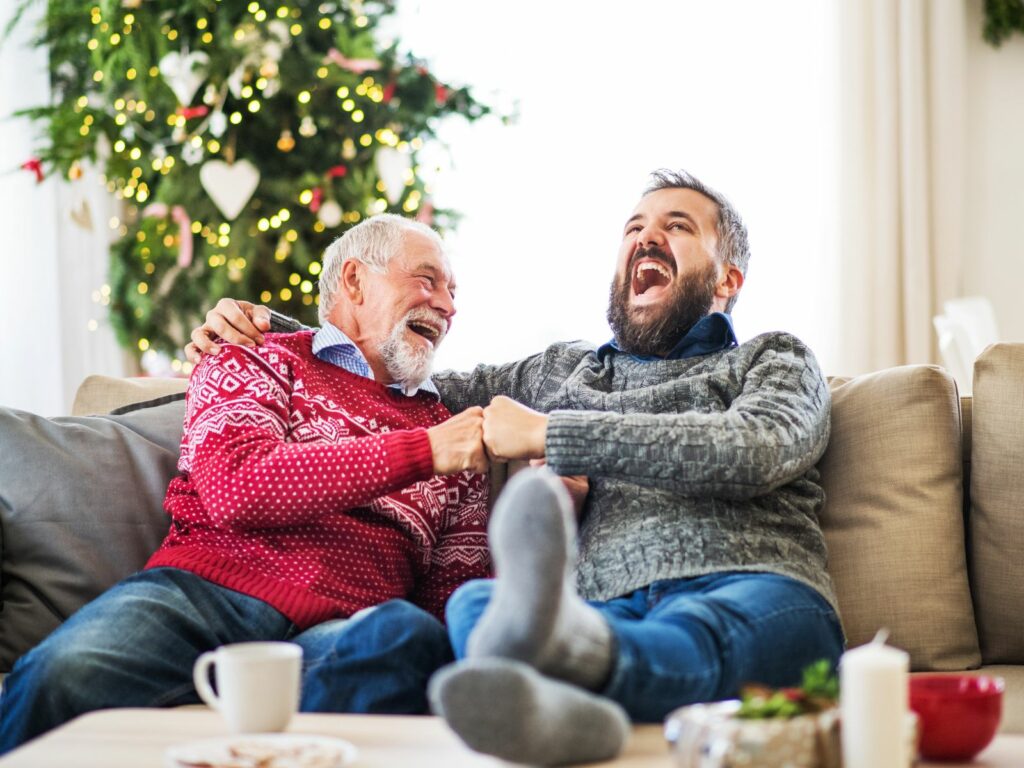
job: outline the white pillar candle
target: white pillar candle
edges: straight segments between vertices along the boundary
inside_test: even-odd
[[[908,768],[910,758],[906,724],[909,693],[908,688],[909,654],[884,644],[885,635],[881,631],[874,641],[846,652],[840,661],[841,721],[842,749],[844,768]]]

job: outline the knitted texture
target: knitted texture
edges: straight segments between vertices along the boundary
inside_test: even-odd
[[[426,429],[449,418],[451,413],[430,394],[408,398],[375,382],[316,359],[311,352],[312,332],[269,334],[265,345],[253,348],[225,344],[219,356],[206,356],[190,380],[178,477],[170,484],[164,505],[174,521],[167,538],[145,567],[171,566],[189,570],[213,582],[266,601],[303,629],[396,598],[408,598],[440,618],[448,595],[465,580],[489,576],[489,558],[486,541],[487,486],[483,476],[466,472],[450,476],[432,476],[432,454]]]
[[[769,333],[719,353],[677,360],[641,361],[615,350],[599,357],[594,347],[582,342],[554,344],[540,354],[507,365],[481,366],[466,374],[444,372],[433,377],[445,403],[454,413],[502,394],[549,415],[546,443],[547,464],[560,475],[588,475],[590,490],[579,531],[578,587],[587,600],[608,600],[663,579],[675,579],[728,571],[772,572],[792,577],[814,588],[835,607],[835,598],[826,567],[826,549],[817,517],[825,499],[815,465],[828,444],[830,399],[828,389],[812,352],[788,333]]]

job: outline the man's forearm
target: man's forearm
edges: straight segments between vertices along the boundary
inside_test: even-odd
[[[817,462],[826,447],[829,433],[830,394],[815,364],[778,353],[747,372],[748,387],[722,411],[649,414],[599,411],[556,411],[549,413],[544,446],[548,464],[560,475],[584,474],[654,487],[682,495],[727,498],[753,498],[801,476]]]

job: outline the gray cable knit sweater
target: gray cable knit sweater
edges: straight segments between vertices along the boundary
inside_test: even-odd
[[[579,532],[578,584],[585,599],[607,600],[659,581],[726,571],[772,572],[791,577],[811,586],[835,607],[836,601],[826,566],[826,551],[817,516],[825,499],[815,465],[828,444],[830,394],[812,352],[793,335],[769,332],[725,352],[678,360],[640,361],[614,350],[599,358],[595,347],[584,342],[556,343],[537,355],[506,365],[480,365],[470,373],[442,372],[432,377],[447,407],[455,413],[473,405],[486,406],[496,395],[505,395],[549,415],[545,454],[549,465],[559,475],[588,475],[590,490]],[[275,314],[274,331],[298,329]]]
[[[794,336],[771,332],[729,350],[695,358],[643,362],[613,350],[599,359],[593,346],[580,342],[554,344],[542,353],[508,365],[478,367],[471,373],[442,372],[432,377],[446,405],[455,413],[471,405],[485,406],[495,395],[505,395],[549,415],[546,443],[546,461],[558,475],[588,475],[591,487],[579,532],[578,582],[585,599],[606,600],[663,579],[683,578],[724,571],[757,571],[784,574],[811,586],[835,607],[835,598],[826,568],[826,551],[817,516],[824,499],[815,464],[825,450],[829,434],[830,394],[812,352]]]

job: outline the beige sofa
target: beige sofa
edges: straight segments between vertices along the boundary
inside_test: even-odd
[[[858,377],[831,379],[833,396],[832,439],[820,467],[828,501],[821,518],[830,550],[830,569],[835,582],[848,641],[852,645],[868,641],[882,626],[890,629],[890,642],[910,651],[914,671],[978,670],[1003,676],[1007,685],[1003,731],[1024,732],[1024,475],[1024,344],[999,344],[988,349],[976,363],[973,398],[960,398],[953,380],[941,369],[929,366],[905,366]],[[40,638],[79,602],[139,565],[147,546],[167,530],[158,508],[125,530],[145,530],[145,543],[112,556],[108,536],[79,532],[70,550],[86,553],[75,567],[94,581],[85,588],[34,584],[0,613],[0,649],[13,656],[38,639],[25,631],[7,643],[8,621],[33,622],[26,602],[41,594],[51,614],[33,630]],[[75,415],[105,413],[118,406],[182,392],[184,380],[122,380],[91,377],[81,387],[74,407]],[[5,532],[5,571],[15,574],[15,584],[4,583],[4,593],[47,571],[46,560],[6,567],[11,545],[21,546]],[[127,424],[144,443],[143,457],[157,439],[144,410],[119,418],[118,431]],[[173,472],[173,434],[163,437],[158,456],[164,473]],[[14,533],[35,511],[0,509],[11,519]],[[62,420],[59,430],[100,424],[100,418]],[[179,418],[181,402],[150,407],[149,412],[177,408],[169,417]],[[102,438],[97,438],[83,450],[104,453]],[[47,537],[34,536],[33,548],[46,550]],[[107,548],[102,556],[88,554],[101,543]],[[4,497],[4,478],[0,473],[0,508]],[[65,534],[73,523],[59,527]]]

